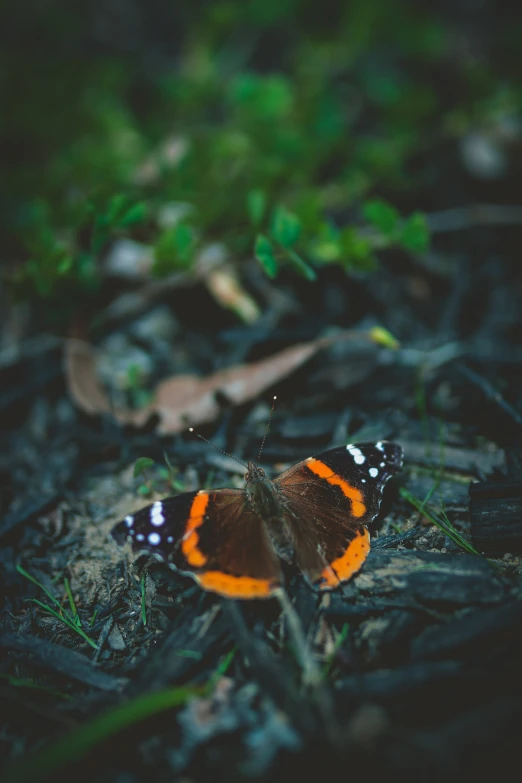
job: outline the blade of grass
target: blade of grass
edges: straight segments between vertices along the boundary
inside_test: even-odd
[[[72,593],[69,581],[66,577],[64,580],[64,584],[66,592],[68,598],[72,616],[77,626],[81,628],[81,620],[78,613]]]
[[[16,566],[16,570],[29,581],[41,589],[50,600],[63,612],[63,608],[60,602],[46,589],[44,585],[40,583],[37,579],[30,574],[21,566],[18,563]]]
[[[174,653],[179,657],[195,660],[201,660],[202,654],[199,652],[186,649],[179,649]]]
[[[92,647],[97,650],[99,646],[73,621],[67,615],[61,614],[51,607],[35,598],[27,599],[36,604],[46,611],[54,616],[72,630],[78,634]]]
[[[424,508],[429,502],[431,498],[437,489],[438,489],[440,482],[439,480],[436,480],[431,487],[426,496],[422,502],[422,507]]]
[[[349,624],[345,623],[342,628],[335,642],[334,648],[331,654],[325,663],[323,667],[322,674],[324,681],[328,676],[334,663],[336,654],[346,639],[348,634],[349,628]]]
[[[141,578],[140,584],[141,596],[141,617],[143,624],[146,629],[147,625],[146,601],[145,588],[145,574],[143,574]]]
[[[183,492],[185,489],[184,483],[176,479],[177,469],[172,465],[166,452],[163,452],[164,459],[166,463],[168,468],[169,480],[170,486],[178,492]]]
[[[421,424],[424,439],[426,456],[431,459],[432,455],[432,451],[427,410],[427,406],[426,391],[424,377],[424,372],[423,368],[420,368],[416,378],[415,391],[415,401]]]
[[[20,678],[14,677],[4,673],[0,673],[0,680],[5,680],[10,685],[17,688],[36,690],[65,700],[69,700],[73,697],[70,695],[49,687],[41,685],[29,679]]]
[[[94,747],[120,732],[141,721],[165,711],[185,704],[190,698],[204,693],[204,688],[188,687],[171,688],[163,691],[143,695],[132,701],[122,704],[84,724],[54,744],[8,770],[4,778],[4,783],[27,783],[46,779],[69,763],[79,760]]]
[[[219,678],[225,675],[229,668],[237,652],[237,647],[233,647],[223,658],[215,670],[209,683],[209,690],[213,690],[212,689]]]
[[[6,772],[3,783],[35,783],[53,776],[67,764],[79,760],[95,747],[128,728],[149,718],[174,708],[182,706],[192,698],[208,695],[212,692],[218,679],[226,673],[236,653],[234,647],[223,659],[206,684],[201,686],[182,686],[142,695],[130,701],[124,703],[85,723],[57,742],[16,765]]]
[[[400,495],[418,511],[421,513],[443,532],[460,547],[469,554],[479,555],[481,554],[454,528],[444,511],[445,520],[438,516],[433,511],[426,508],[426,501],[423,502],[414,497],[407,489],[401,487]]]
[[[36,579],[17,563],[16,570],[29,581],[41,589],[50,600],[58,607],[59,611],[54,610],[52,607],[36,599],[29,599],[53,615],[78,634],[91,646],[95,649],[99,649],[97,645],[82,629],[75,621],[74,616],[72,617],[65,611],[59,601]]]

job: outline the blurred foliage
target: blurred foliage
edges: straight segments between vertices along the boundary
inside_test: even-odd
[[[1,209],[7,276],[17,296],[42,298],[66,309],[96,293],[103,278],[103,256],[113,239],[123,235],[154,246],[154,275],[190,270],[206,243],[224,242],[229,257],[239,263],[254,255],[271,278],[284,264],[311,281],[323,264],[340,264],[348,273],[373,271],[379,251],[393,245],[414,253],[425,252],[429,239],[425,220],[411,199],[421,175],[411,163],[433,146],[466,132],[477,120],[490,118],[502,100],[510,105],[520,100],[519,21],[497,31],[487,61],[467,53],[453,20],[410,0],[353,0],[349,3],[311,0],[219,0],[178,5],[160,0],[116,4],[19,1],[0,10],[4,41],[0,54],[2,111],[1,145],[4,174]]]

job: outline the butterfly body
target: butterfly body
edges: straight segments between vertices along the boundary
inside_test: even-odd
[[[128,516],[114,528],[113,535],[118,540],[131,539],[134,551],[147,551],[181,571],[190,575],[205,589],[233,598],[267,598],[283,583],[281,560],[294,564],[311,584],[321,590],[334,589],[360,569],[370,549],[368,525],[378,513],[385,483],[402,468],[402,448],[396,444],[384,442],[353,444],[333,449],[299,463],[271,481],[264,470],[253,463],[248,464],[245,489],[202,490],[164,499]]]
[[[248,463],[248,471],[245,477],[246,486],[245,491],[247,502],[253,512],[255,513],[267,523],[273,519],[279,519],[284,509],[284,501],[276,485],[266,475],[265,471],[257,466],[253,463]]]

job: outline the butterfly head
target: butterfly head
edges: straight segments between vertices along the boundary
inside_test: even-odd
[[[248,470],[245,476],[245,480],[248,485],[253,483],[262,481],[266,479],[266,475],[265,471],[253,462],[248,462]]]

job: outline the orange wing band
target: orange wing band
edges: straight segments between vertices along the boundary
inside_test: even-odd
[[[198,567],[204,566],[208,559],[199,548],[199,535],[196,530],[203,524],[206,510],[208,506],[210,496],[208,493],[202,492],[196,495],[192,504],[188,521],[181,545],[181,549],[187,561],[191,566]]]
[[[350,499],[352,515],[357,518],[362,517],[366,512],[366,507],[363,501],[363,496],[360,490],[350,484],[345,480],[339,476],[329,467],[323,462],[319,460],[311,458],[306,463],[307,467],[314,473],[321,478],[325,479],[329,484],[339,486],[346,497]]]
[[[320,577],[321,581],[318,589],[325,590],[333,589],[339,586],[340,582],[345,581],[361,568],[370,550],[370,535],[368,530],[364,529],[350,543],[344,554],[325,568]]]
[[[268,580],[249,577],[245,577],[229,575],[218,571],[207,571],[209,572],[197,575],[197,581],[204,589],[209,590],[230,598],[243,598],[247,599],[262,598],[267,598],[272,595],[277,586],[272,580]]]

